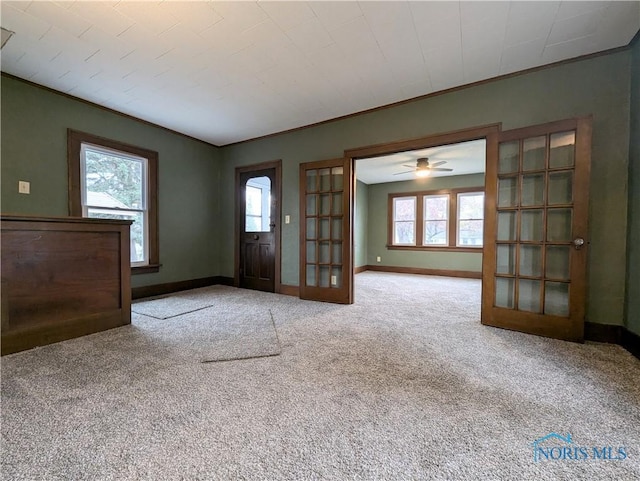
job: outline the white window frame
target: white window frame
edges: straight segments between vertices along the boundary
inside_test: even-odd
[[[481,196],[483,200],[482,205],[484,206],[484,201],[485,193],[482,191],[478,191],[474,192],[461,192],[457,194],[457,201],[456,224],[456,247],[474,248],[483,249],[484,221],[484,208],[482,210],[482,218],[461,218],[460,212],[461,208],[461,203],[460,199],[463,197]],[[460,225],[461,221],[482,221],[483,227],[483,234],[481,237],[481,244],[472,245],[468,244],[460,244]]]
[[[149,173],[149,159],[119,150],[108,148],[82,141],[80,151],[80,184],[82,213],[83,217],[89,217],[89,209],[99,209],[105,213],[112,212],[119,215],[130,213],[142,213],[144,226],[143,227],[143,261],[131,262],[131,267],[137,267],[148,266],[150,262],[149,237],[149,200],[148,195]],[[143,171],[142,178],[142,205],[139,209],[131,208],[126,208],[110,207],[87,205],[87,198],[86,173],[86,154],[87,150],[121,158],[132,161],[141,162]]]
[[[393,230],[392,233],[392,237],[393,245],[398,246],[415,246],[416,244],[418,212],[417,213],[418,205],[418,200],[417,196],[413,195],[411,196],[403,196],[393,197],[393,202],[392,213],[393,211],[392,226]],[[413,200],[414,206],[414,216],[412,221],[404,220],[396,221],[396,202],[399,200]],[[414,227],[413,230],[413,238],[411,243],[406,243],[396,242],[396,224],[399,222],[405,223],[409,222],[413,222]]]
[[[441,246],[449,246],[449,224],[450,220],[449,216],[450,200],[450,194],[435,194],[433,195],[423,195],[423,216],[422,214],[423,242],[423,246],[432,246],[436,247]],[[435,222],[433,221],[441,222],[445,221],[445,238],[444,243],[428,243],[426,234],[427,230],[426,228],[427,222]],[[427,203],[428,199],[434,199],[436,198],[443,198],[446,200],[445,217],[444,219],[431,219],[427,217]]]

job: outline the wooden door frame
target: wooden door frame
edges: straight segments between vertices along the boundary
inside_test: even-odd
[[[491,196],[494,201],[497,194],[497,186],[488,186],[486,172],[490,163],[497,166],[498,156],[498,137],[502,127],[502,123],[495,123],[453,131],[433,134],[423,137],[350,149],[344,151],[344,156],[349,158],[352,172],[354,172],[354,193],[356,180],[355,169],[355,161],[362,158],[386,155],[412,150],[436,147],[444,145],[483,139],[487,140],[485,150],[486,154],[485,163],[485,206],[487,206],[487,196]],[[354,211],[355,198],[352,194],[350,201],[350,210]],[[352,256],[351,271],[355,270],[353,263],[356,256]],[[484,263],[484,244],[482,249],[474,250],[482,253]],[[352,239],[354,236],[354,229],[352,228]],[[485,215],[485,225],[487,220]]]
[[[240,287],[240,234],[242,227],[241,223],[245,220],[240,218],[242,200],[240,180],[242,174],[249,172],[271,169],[275,169],[275,177],[272,189],[273,200],[275,203],[276,218],[272,220],[275,224],[273,235],[274,233],[274,293],[280,293],[282,288],[281,279],[281,233],[282,211],[282,161],[280,159],[272,161],[264,162],[235,168],[235,180],[234,243],[234,287]]]

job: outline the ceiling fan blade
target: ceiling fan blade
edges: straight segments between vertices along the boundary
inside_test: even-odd
[[[412,168],[412,169],[416,169],[416,166],[414,165],[410,165],[402,164],[403,167]]]
[[[437,167],[446,163],[448,162],[444,160],[441,161],[434,162],[430,162],[430,167]]]
[[[439,171],[445,171],[450,172],[454,170],[450,168],[437,168],[429,167],[428,170]]]
[[[411,171],[399,172],[392,174],[394,175],[398,175],[410,173],[412,173],[416,170],[409,170]]]

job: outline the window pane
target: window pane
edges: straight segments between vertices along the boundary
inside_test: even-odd
[[[458,195],[458,213],[457,246],[477,246],[479,247],[483,245],[484,207],[484,193],[463,193]]]
[[[425,221],[424,234],[424,245],[447,245],[447,221],[445,220],[442,221],[439,220],[435,221]]]
[[[483,228],[484,220],[462,220],[459,222],[458,239],[458,246],[483,246]]]
[[[425,220],[446,220],[448,217],[448,202],[449,198],[447,194],[443,196],[424,196],[424,216]]]
[[[247,216],[256,216],[260,217],[262,210],[262,199],[261,190],[262,189],[246,185],[246,212]]]
[[[106,153],[88,148],[84,148],[85,170],[86,205],[117,208],[145,209],[144,198],[145,160],[128,158]]]
[[[416,216],[416,197],[398,197],[394,199],[394,212],[393,217],[394,221],[411,221],[415,220]]]
[[[394,239],[393,244],[415,245],[415,223],[403,221],[404,222],[394,222]]]
[[[127,211],[118,211],[101,208],[88,208],[87,217],[94,218],[120,220],[133,220],[130,230],[130,239],[131,263],[144,262],[146,259],[146,248],[144,234],[146,230],[145,225],[145,217],[143,212]]]

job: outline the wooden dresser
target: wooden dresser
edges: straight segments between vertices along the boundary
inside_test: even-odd
[[[4,355],[129,324],[131,320],[130,221],[77,218],[54,218],[1,215],[1,353]]]

